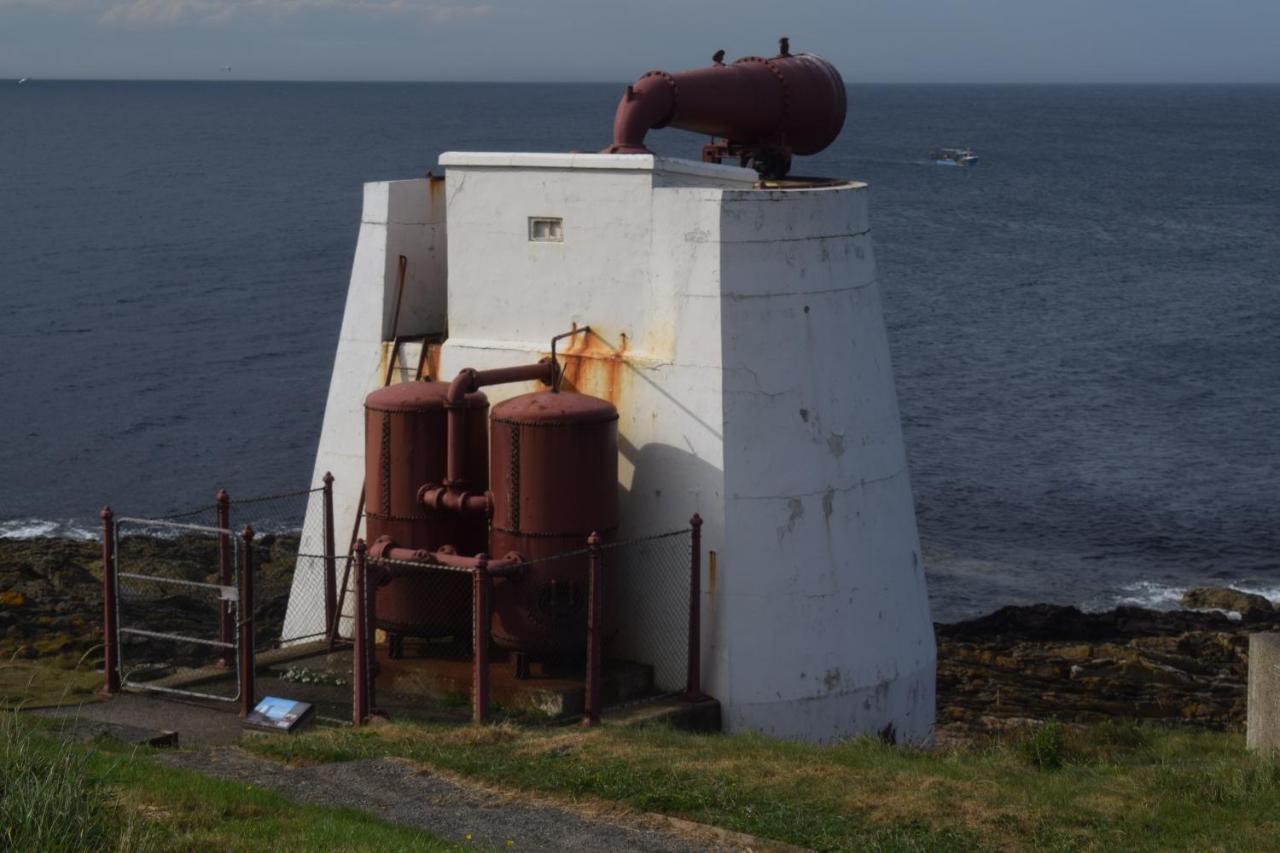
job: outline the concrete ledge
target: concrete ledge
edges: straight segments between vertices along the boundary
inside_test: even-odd
[[[688,731],[712,733],[721,731],[721,706],[718,700],[708,697],[692,702],[680,697],[672,697],[638,704],[615,711],[604,711],[603,720],[607,725],[631,726],[660,723]]]
[[[537,169],[587,169],[632,172],[661,172],[719,179],[735,179],[751,186],[759,179],[754,170],[734,166],[675,158],[660,157],[652,154],[548,153],[514,152],[446,152],[440,155],[438,162],[442,167],[467,167]]]
[[[1247,707],[1247,747],[1251,750],[1263,750],[1270,751],[1280,749],[1280,633],[1256,633],[1249,636]]]

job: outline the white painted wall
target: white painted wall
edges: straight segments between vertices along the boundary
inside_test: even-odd
[[[333,472],[337,550],[345,555],[364,480],[363,402],[368,393],[382,385],[391,348],[393,316],[398,285],[398,259],[402,254],[408,259],[399,322],[399,334],[444,334],[447,325],[446,300],[445,203],[442,180],[420,179],[365,184],[361,223],[311,486],[319,489],[326,471]],[[323,573],[318,560],[299,560],[297,565],[283,631],[285,639],[323,631]],[[314,525],[304,533],[299,552],[306,554],[323,554],[323,532]],[[416,366],[418,346],[403,347],[400,362]],[[307,518],[320,518],[322,497],[312,494]]]
[[[754,172],[634,155],[446,154],[449,233],[449,337],[442,353],[441,372],[515,364],[546,354],[550,336],[576,323],[590,325],[608,347],[622,350],[619,368],[608,369],[605,350],[582,390],[612,399],[620,410],[623,538],[680,527],[695,510],[703,515],[705,545],[718,553],[717,589],[704,602],[706,688],[724,703],[728,727],[820,740],[893,726],[901,738],[927,739],[934,717],[934,643],[869,232],[865,185],[768,191],[753,189]],[[643,659],[658,640],[643,609],[633,605],[618,614],[624,644]],[[563,218],[563,243],[530,243],[527,222],[533,215]],[[678,591],[623,587],[622,602],[678,600]],[[678,660],[657,673],[667,687],[683,683]],[[494,403],[533,387],[489,388]]]
[[[443,331],[448,320],[439,374],[524,363],[547,354],[551,335],[588,324],[597,335],[590,350],[566,359],[582,390],[612,400],[620,409],[622,539],[683,527],[695,510],[704,517],[704,545],[718,555],[716,588],[704,577],[704,687],[724,703],[726,726],[819,741],[893,726],[902,740],[927,740],[934,719],[934,642],[867,217],[867,189],[856,182],[821,188],[757,190],[753,171],[643,155],[451,154],[441,156],[447,171],[443,204],[418,181],[370,185],[315,472],[335,471],[340,532],[349,530],[362,477],[362,400],[377,385],[398,253],[429,273],[414,288],[414,331]],[[638,658],[651,660],[664,640],[654,629],[654,602],[679,601],[681,589],[653,589],[649,579],[630,585],[615,585],[621,644]],[[285,632],[312,606],[319,580],[298,574]],[[561,217],[563,242],[530,242],[529,217]],[[658,681],[667,688],[683,686],[683,661],[659,658]],[[533,384],[486,389],[493,403],[532,389]],[[439,251],[447,208],[448,300],[443,300],[444,259]]]

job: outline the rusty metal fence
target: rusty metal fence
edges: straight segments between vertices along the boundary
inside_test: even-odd
[[[359,726],[375,715],[393,716],[412,693],[419,714],[427,703],[442,715],[468,710],[474,721],[487,721],[492,715],[562,717],[581,714],[586,724],[596,724],[607,708],[676,695],[700,698],[700,520],[695,516],[689,528],[613,543],[603,543],[593,535],[581,549],[520,563],[482,559],[470,567],[435,562],[428,553],[411,560],[374,556],[358,541],[354,557],[353,723]],[[525,578],[581,576],[585,565],[585,583],[525,583]],[[555,653],[538,653],[539,644]]]
[[[299,543],[307,535],[332,543],[332,477],[326,477],[323,487],[233,501],[221,490],[210,504],[149,519],[115,517],[109,507],[103,510],[103,546],[105,693],[131,688],[239,703],[242,715],[252,708],[264,688],[313,694],[329,717],[350,720],[351,657],[302,662],[307,658],[327,657],[332,647],[327,614],[332,608],[334,554],[302,555]],[[293,596],[295,574],[312,572],[328,594]],[[285,614],[294,606],[303,610],[292,624],[303,626],[292,631]],[[322,696],[316,685],[340,688]]]
[[[580,549],[534,560],[471,558],[416,552],[411,559],[373,558],[358,541],[346,573],[333,551],[332,478],[324,487],[233,502],[222,491],[212,505],[158,519],[117,518],[103,511],[105,689],[109,694],[125,687],[233,702],[246,714],[264,692],[315,703],[322,718],[360,725],[379,713],[469,717],[486,722],[492,714],[562,718],[580,714],[593,725],[607,708],[680,694],[700,698],[700,519],[695,515],[688,528],[617,542],[589,538]],[[301,542],[326,542],[324,553],[303,553]],[[337,625],[349,618],[350,643],[337,635]],[[309,572],[299,591],[298,572]]]

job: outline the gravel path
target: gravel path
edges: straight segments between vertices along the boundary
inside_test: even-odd
[[[639,853],[659,853],[691,851],[766,849],[748,839],[706,827],[653,815],[613,814],[606,820],[573,811],[554,803],[462,784],[425,770],[403,759],[383,758],[291,768],[232,746],[202,751],[177,751],[157,756],[158,761],[216,777],[262,786],[298,803],[356,808],[388,822],[425,830],[442,839],[490,848],[531,851],[635,851]]]

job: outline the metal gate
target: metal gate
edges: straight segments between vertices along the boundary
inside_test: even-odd
[[[240,698],[239,609],[238,577],[241,560],[239,536],[226,528],[162,520],[121,517],[115,519],[114,536],[116,643],[121,686],[211,700],[234,702]]]

